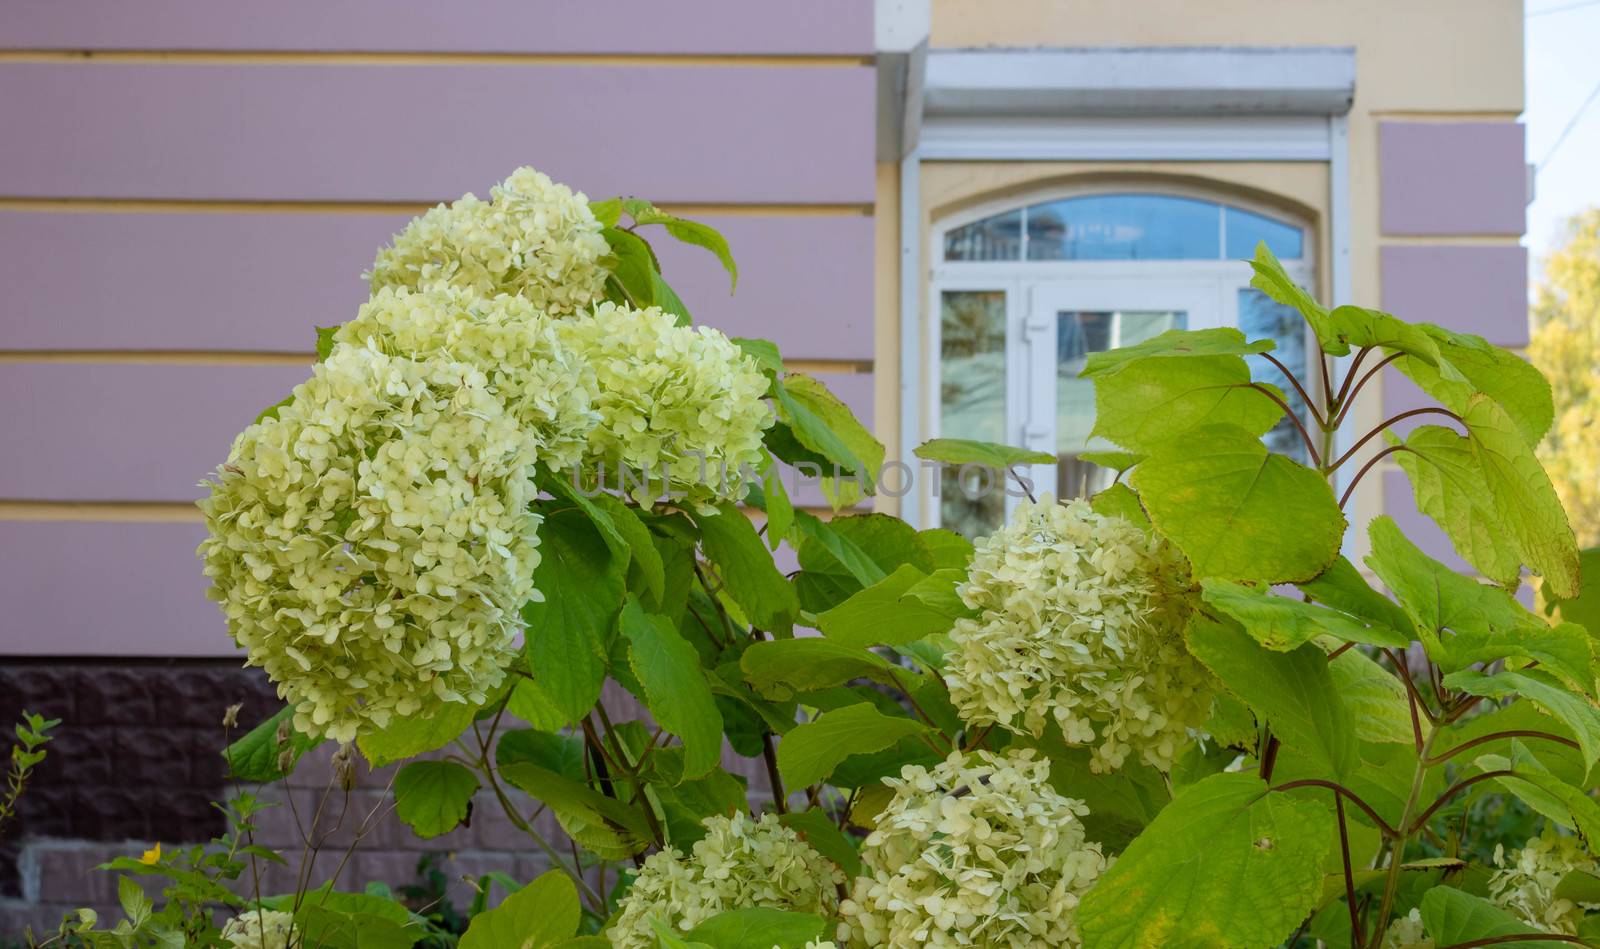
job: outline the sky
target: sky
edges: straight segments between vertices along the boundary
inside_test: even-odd
[[[1600,0],[1525,0],[1526,109],[1522,118],[1527,127],[1527,161],[1542,165],[1536,176],[1536,201],[1528,208],[1527,239],[1535,281],[1542,270],[1542,259],[1559,244],[1563,219],[1590,206],[1600,206],[1600,94],[1592,101],[1552,156],[1551,151],[1564,128],[1600,83]]]

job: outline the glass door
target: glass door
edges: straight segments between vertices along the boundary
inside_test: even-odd
[[[1078,378],[1090,354],[1139,343],[1172,329],[1200,329],[1224,325],[1219,280],[1160,280],[1116,279],[1033,284],[1017,345],[1022,347],[1021,361],[1026,367],[1026,397],[1014,421],[1021,445],[1057,456],[1054,465],[1033,465],[1034,494],[1049,493],[1062,498],[1089,495],[1110,485],[1114,473],[1082,459],[1084,452],[1115,449],[1115,445],[1093,436],[1095,405],[1093,382]]]

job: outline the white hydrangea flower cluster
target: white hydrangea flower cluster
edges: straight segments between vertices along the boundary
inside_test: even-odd
[[[1185,562],[1174,549],[1124,518],[1099,515],[1082,499],[1060,504],[1046,495],[1037,503],[1022,503],[1010,523],[979,543],[960,596],[981,615],[956,622],[945,677],[958,712],[973,726],[997,723],[1013,731],[1039,736],[1053,717],[1069,744],[1094,744],[1090,765],[1097,771],[1116,769],[1134,751],[1154,767],[1168,771],[1193,731],[1207,721],[1215,688],[1213,677],[1186,649],[1181,632],[1191,609],[1190,580]]]
[[[600,300],[608,272],[601,263],[610,250],[585,196],[526,166],[492,189],[487,203],[469,193],[447,207],[441,205],[418,217],[380,252],[368,276],[374,292],[386,286],[418,288],[442,282],[489,298],[502,293],[522,297],[550,315],[574,314]]]
[[[884,781],[895,793],[862,848],[866,873],[855,880],[850,898],[841,904],[838,939],[850,947],[927,945],[933,947],[1060,947],[1081,945],[1076,923],[1078,901],[1112,863],[1097,843],[1087,842],[1080,818],[1089,812],[1083,802],[1057,794],[1049,784],[1049,762],[1023,750],[999,755],[983,751],[968,759],[958,752],[932,770],[908,765],[899,778]]]
[[[765,907],[832,917],[837,907],[837,888],[845,881],[842,872],[768,812],[757,821],[740,812],[731,817],[713,816],[702,822],[708,833],[686,855],[671,846],[648,857],[621,904],[616,920],[606,934],[616,949],[653,949],[658,943],[653,923],[661,921],[685,933],[712,916],[729,910]]]
[[[377,291],[353,319],[336,330],[335,342],[372,348],[396,357],[448,361],[478,367],[487,377],[489,386],[531,441],[540,461],[555,471],[580,462],[600,415],[591,407],[595,396],[595,375],[590,363],[560,341],[555,321],[525,299],[505,295],[490,298],[445,285],[418,291],[387,287]]]
[[[598,477],[604,464],[604,485],[615,489],[626,476],[634,498],[644,506],[663,494],[662,475],[688,502],[703,509],[717,499],[741,500],[747,487],[742,473],[761,461],[763,433],[775,420],[763,397],[769,384],[756,362],[723,334],[706,327],[677,327],[672,316],[654,307],[642,311],[604,302],[590,316],[561,322],[559,330],[566,343],[594,365],[599,390],[595,405],[601,419],[591,435],[587,474]]]
[[[1555,889],[1566,875],[1576,870],[1600,875],[1600,863],[1578,838],[1564,835],[1547,825],[1541,835],[1530,839],[1506,861],[1503,848],[1497,847],[1495,855],[1496,870],[1489,880],[1489,890],[1492,901],[1515,914],[1535,928],[1554,934],[1575,935],[1586,912],[1600,910],[1600,904],[1578,903],[1556,896]]]
[[[229,920],[222,928],[221,938],[236,949],[289,949],[294,929],[292,913],[257,908],[248,910]]]
[[[1407,916],[1394,918],[1385,933],[1380,949],[1436,949],[1436,943],[1427,933],[1418,909],[1413,908]]]
[[[391,356],[363,346],[341,345],[294,391],[294,401],[242,432],[200,506],[211,532],[198,549],[237,644],[247,649],[247,663],[262,667],[295,710],[296,729],[349,742],[365,729],[448,702],[481,702],[503,679],[524,602],[536,596],[531,579],[538,557],[531,473],[536,456],[518,424],[495,395],[483,370],[470,363]]]

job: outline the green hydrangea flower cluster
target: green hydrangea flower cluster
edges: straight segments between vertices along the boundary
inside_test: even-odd
[[[1119,768],[1131,752],[1161,770],[1169,770],[1193,732],[1207,721],[1216,687],[1212,675],[1186,649],[1181,632],[1192,607],[1187,565],[1175,550],[1125,518],[1097,514],[1081,499],[1060,505],[1047,495],[1037,503],[1022,502],[1009,524],[979,543],[960,595],[979,615],[955,623],[945,676],[958,711],[970,725],[998,724],[1017,733],[1039,736],[1053,718],[1068,743],[1093,745],[1090,765],[1099,772]]]
[[[229,920],[221,930],[221,938],[235,949],[290,949],[290,940],[294,932],[293,914],[287,912],[261,909],[251,909]]]
[[[648,857],[623,900],[611,928],[606,933],[615,949],[652,949],[658,944],[654,924],[662,921],[684,933],[711,917],[728,910],[764,907],[832,917],[837,907],[837,888],[845,881],[842,873],[769,812],[757,820],[739,812],[731,817],[713,816],[703,821],[707,836],[694,844],[689,855],[670,847]]]
[[[1531,926],[1552,934],[1577,935],[1579,924],[1588,912],[1600,910],[1600,904],[1575,902],[1556,893],[1556,888],[1567,875],[1575,871],[1600,876],[1600,863],[1588,852],[1580,838],[1563,835],[1547,824],[1541,835],[1530,839],[1507,860],[1502,848],[1497,847],[1495,855],[1496,870],[1490,878],[1488,886],[1491,900],[1520,917]]]
[[[606,482],[606,487],[619,487],[627,470],[634,499],[646,506],[670,487],[707,513],[716,499],[741,500],[746,490],[744,474],[762,460],[762,434],[775,420],[763,397],[769,385],[756,363],[723,334],[705,327],[681,327],[658,307],[641,311],[604,302],[588,317],[562,323],[562,340],[592,364],[599,384],[595,405],[601,423],[593,428],[584,472]]]
[[[1380,949],[1436,949],[1436,942],[1427,934],[1419,909],[1412,908],[1407,916],[1395,918],[1387,928]]]
[[[235,639],[295,709],[296,729],[348,742],[365,729],[451,701],[481,703],[501,681],[519,626],[518,609],[532,597],[538,518],[527,509],[536,492],[529,476],[537,455],[478,367],[469,363],[398,358],[362,346],[339,346],[294,393],[293,401],[242,432],[201,506],[211,532],[198,549]]]
[[[1064,947],[1081,945],[1074,914],[1081,897],[1110,865],[1099,844],[1087,841],[1081,819],[1089,811],[1083,802],[1059,795],[1049,784],[1049,762],[1023,750],[997,754],[982,751],[969,758],[958,752],[931,770],[908,765],[897,779],[884,780],[895,793],[863,846],[864,875],[856,879],[850,898],[840,905],[839,940],[851,947],[927,945],[933,947]]]
[[[442,283],[486,297],[504,294],[521,297],[547,313],[558,316],[582,311],[600,300],[607,273],[603,262],[610,250],[585,196],[526,166],[492,189],[487,203],[469,193],[449,206],[441,205],[418,217],[380,253],[367,276],[375,292],[385,287],[419,288]]]

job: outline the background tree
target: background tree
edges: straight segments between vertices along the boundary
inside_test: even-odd
[[[1556,410],[1555,425],[1537,450],[1572,521],[1580,547],[1600,546],[1600,375],[1596,375],[1600,362],[1600,208],[1592,208],[1569,219],[1565,244],[1549,257],[1532,312],[1534,328],[1528,351],[1529,357],[1551,382]]]

